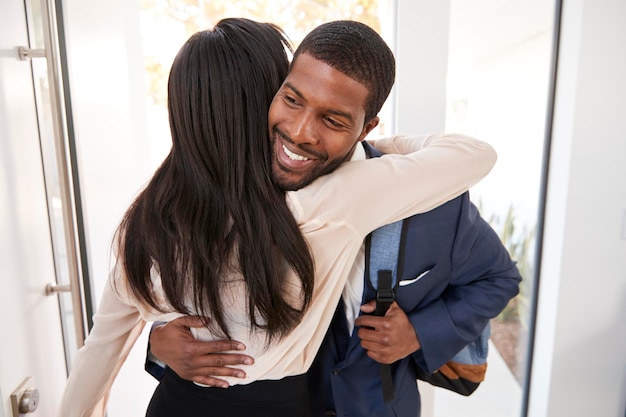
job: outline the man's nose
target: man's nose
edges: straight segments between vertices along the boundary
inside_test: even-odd
[[[315,122],[315,115],[309,112],[302,112],[294,121],[293,128],[291,135],[292,140],[297,143],[302,143],[317,144],[318,142],[316,131]]]

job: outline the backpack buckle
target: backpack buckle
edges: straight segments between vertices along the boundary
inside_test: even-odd
[[[392,272],[389,270],[378,270],[378,288],[376,292],[376,308],[374,314],[377,316],[384,316],[386,312],[395,299],[395,293],[392,284]]]
[[[394,291],[391,289],[385,289],[383,290],[378,290],[376,294],[376,306],[375,310],[374,315],[379,316],[384,316],[386,312],[394,301],[395,297]]]
[[[376,295],[376,299],[377,303],[381,303],[391,305],[395,299],[395,293],[393,289],[378,289]]]

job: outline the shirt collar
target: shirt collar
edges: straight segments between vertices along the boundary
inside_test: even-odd
[[[350,161],[354,161],[363,160],[367,159],[366,156],[365,150],[362,144],[363,143],[358,143],[352,156],[350,160]]]

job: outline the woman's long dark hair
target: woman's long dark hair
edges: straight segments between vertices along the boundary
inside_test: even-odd
[[[161,311],[166,307],[153,290],[150,270],[154,266],[160,274],[167,303],[177,311],[209,317],[208,325],[230,337],[219,287],[236,271],[244,276],[248,297],[247,302],[249,318],[253,326],[267,330],[269,338],[285,335],[297,324],[310,301],[313,288],[313,262],[308,248],[286,203],[284,193],[271,183],[270,150],[267,116],[270,103],[288,72],[287,40],[276,26],[243,19],[223,19],[211,30],[198,32],[187,41],[176,57],[170,73],[168,88],[168,105],[173,147],[146,187],[126,213],[117,234],[123,264],[132,292],[142,302]],[[294,304],[293,289],[285,282],[289,270],[295,271],[302,284]]]

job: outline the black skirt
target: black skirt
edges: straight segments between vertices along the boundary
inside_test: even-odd
[[[154,393],[147,410],[146,417],[306,417],[310,415],[310,409],[306,375],[287,377],[280,380],[267,380],[259,381],[246,385],[236,385],[226,388],[202,387],[181,378],[174,372],[168,368]]]

